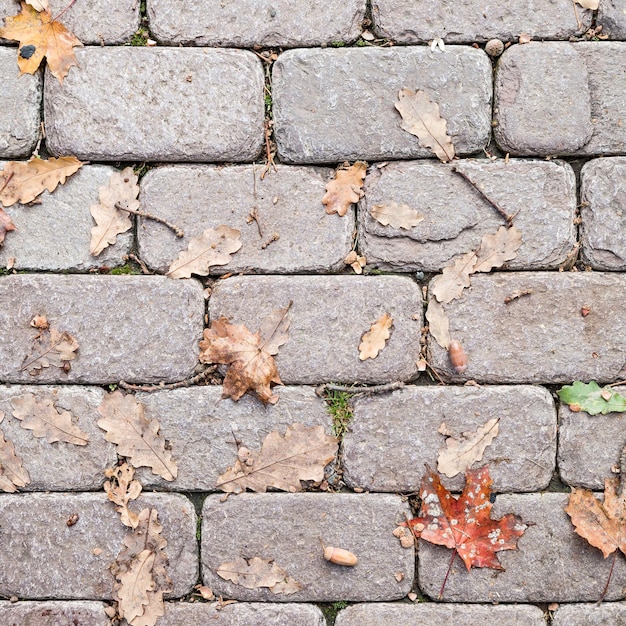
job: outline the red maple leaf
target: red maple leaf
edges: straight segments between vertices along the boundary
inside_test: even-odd
[[[427,466],[428,473],[422,479],[420,494],[422,503],[421,516],[408,521],[407,524],[416,536],[431,543],[445,546],[454,550],[448,571],[439,595],[441,599],[450,568],[457,552],[469,570],[473,567],[486,567],[500,570],[504,570],[495,553],[499,551],[517,549],[517,540],[525,531],[527,527],[517,515],[508,514],[498,520],[490,519],[491,510],[490,491],[492,483],[487,466],[473,470],[466,470],[466,483],[462,493],[457,499],[442,484],[439,475]]]

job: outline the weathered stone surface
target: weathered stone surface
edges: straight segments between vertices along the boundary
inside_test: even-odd
[[[626,623],[626,602],[609,603],[597,604],[561,604],[553,615],[552,622],[552,626],[609,626]]]
[[[442,116],[447,120],[447,132],[452,137],[457,153],[466,154],[478,151],[486,145],[490,135],[491,65],[484,52],[468,47],[449,47],[443,55],[424,47],[402,48],[362,48],[288,51],[280,56],[273,67],[273,92],[275,131],[280,159],[292,163],[328,163],[357,159],[373,160],[391,158],[398,159],[433,156],[431,150],[420,147],[418,138],[401,128],[401,118],[394,106],[401,88],[422,89],[438,102]]]
[[[547,486],[554,470],[556,451],[556,412],[548,390],[535,387],[440,387],[418,386],[406,388],[383,396],[358,398],[354,402],[354,417],[344,438],[344,479],[347,485],[372,491],[413,492],[419,490],[425,462],[435,468],[439,450],[445,447],[446,437],[437,431],[442,423],[458,438],[464,432],[473,432],[491,418],[500,418],[498,435],[486,449],[483,459],[476,466],[495,461],[490,468],[494,491],[539,491]],[[459,475],[452,479],[444,478],[443,483],[448,489],[460,491],[464,483],[463,477]]]
[[[127,42],[138,27],[140,18],[139,3],[134,0],[98,0],[87,2],[76,2],[64,13],[60,20],[63,25],[69,30],[85,45],[104,45],[119,44]],[[4,17],[17,14],[20,9],[20,0],[0,0],[0,16]],[[51,16],[56,17],[70,4],[66,0],[49,0]]]
[[[626,220],[626,158],[615,157],[595,159],[586,163],[581,172],[581,180],[582,252],[584,259],[596,269],[626,271],[626,235],[623,226]]]
[[[566,42],[532,42],[528,44],[511,46],[499,60],[495,78],[494,115],[497,124],[494,129],[496,141],[504,151],[519,155],[541,155],[571,154],[580,150],[592,137],[594,130],[591,120],[593,91],[590,86],[591,72],[579,47]]]
[[[596,20],[597,24],[603,27],[602,33],[607,34],[613,39],[626,39],[626,14],[622,3],[618,0],[602,0],[600,4]]]
[[[115,168],[99,165],[86,165],[51,194],[46,191],[39,197],[42,203],[31,206],[17,204],[5,209],[17,228],[8,234],[0,250],[0,267],[6,266],[10,258],[14,258],[14,270],[70,271],[85,271],[105,265],[112,267],[123,264],[123,256],[130,252],[133,236],[131,231],[118,236],[116,244],[107,248],[96,258],[89,253],[92,226],[96,225],[88,209],[99,202],[99,187],[107,184]],[[0,169],[5,164],[0,161]]]
[[[85,601],[62,601],[48,600],[44,602],[24,601],[14,603],[0,600],[0,622],[5,626],[109,626],[110,621],[105,612],[105,605],[99,602]]]
[[[259,449],[267,435],[272,431],[285,432],[288,426],[296,422],[309,426],[324,425],[328,434],[332,434],[331,421],[323,400],[316,395],[314,388],[300,387],[277,387],[275,391],[279,397],[278,404],[265,406],[257,399],[248,394],[235,403],[229,399],[222,399],[222,387],[205,386],[148,393],[137,393],[136,398],[146,405],[146,417],[159,420],[162,433],[171,444],[173,455],[179,469],[176,481],[165,481],[143,467],[136,473],[144,485],[161,489],[188,491],[213,491],[219,476],[236,462],[238,448],[233,436],[249,449]]]
[[[159,621],[159,626],[205,626],[209,624],[213,626],[265,626],[269,624],[273,626],[326,626],[326,622],[320,609],[313,605],[290,603],[292,604],[260,603],[242,603],[238,602],[221,607],[202,603],[167,603],[165,615]]]
[[[388,271],[441,271],[454,256],[478,248],[483,235],[495,232],[505,221],[493,206],[488,203],[473,186],[446,164],[419,161],[391,163],[382,168],[372,167],[365,181],[365,197],[360,201],[359,222],[359,243],[368,263]],[[523,241],[516,257],[506,265],[512,269],[555,269],[564,261],[576,242],[576,228],[573,221],[577,204],[575,176],[570,166],[562,161],[544,161],[512,160],[508,162],[483,160],[457,160],[454,167],[479,184],[482,191],[509,215],[515,215],[514,224],[522,233]],[[373,205],[391,203],[406,204],[426,218],[411,230],[399,229],[381,225],[369,214]]]
[[[266,494],[241,494],[220,503],[220,496],[208,496],[203,506],[202,551],[203,580],[217,595],[242,600],[282,602],[315,601],[375,601],[402,598],[411,588],[414,576],[414,556],[412,550],[402,548],[391,532],[409,511],[408,505],[395,495],[377,495],[301,493],[297,494],[270,493]],[[241,556],[251,558],[255,556],[273,560],[302,585],[302,589],[294,594],[273,594],[266,588],[247,589],[219,577],[216,572],[220,565]],[[354,553],[360,559],[356,567],[344,567],[324,561],[319,537],[328,546],[341,547]],[[395,577],[397,572],[405,575],[399,583]]]
[[[612,381],[622,379],[626,370],[626,327],[621,310],[614,305],[626,297],[626,278],[620,275],[605,273],[498,273],[471,276],[471,285],[460,298],[443,306],[450,321],[450,336],[461,342],[470,361],[464,374],[456,374],[450,365],[447,353],[429,336],[431,363],[445,379],[457,381],[473,379],[484,383],[570,383],[576,380]],[[505,298],[527,290],[533,292],[505,304]],[[580,313],[583,306],[591,306],[592,312],[585,317]]]
[[[498,552],[498,558],[505,570],[494,575],[494,570],[474,568],[468,572],[460,558],[453,564],[443,595],[444,601],[463,602],[572,602],[597,601],[601,595],[609,574],[612,559],[604,559],[602,553],[576,534],[565,510],[569,494],[557,493],[538,494],[515,494],[498,496],[492,510],[492,518],[496,519],[510,512],[521,516],[524,522],[535,522],[518,541],[518,550]],[[450,549],[420,541],[418,562],[419,584],[422,591],[432,597],[437,597],[450,561]],[[612,579],[605,600],[623,599],[626,582],[626,562],[617,558]]]
[[[40,111],[42,92],[42,77],[39,71],[32,75],[20,75],[16,60],[17,54],[16,48],[0,48],[0,83],[2,87],[3,105],[0,109],[0,158],[9,159],[29,156],[36,144],[38,137],[41,118]]]
[[[582,411],[575,413],[570,410],[567,404],[561,403],[558,410],[559,424],[558,466],[561,479],[566,483],[573,486],[604,490],[604,479],[615,477],[612,468],[619,465],[621,452],[626,442],[623,435],[626,431],[626,413],[614,413],[592,416]],[[626,387],[616,387],[615,391],[626,395]]]
[[[256,332],[265,318],[274,310],[286,306],[291,300],[289,338],[275,357],[281,379],[286,384],[315,384],[331,381],[378,383],[411,379],[418,375],[416,363],[420,351],[419,341],[422,316],[421,291],[418,285],[409,278],[390,276],[374,276],[370,277],[341,275],[337,276],[248,276],[228,278],[217,282],[209,303],[210,320],[215,320],[222,316],[230,318],[232,323],[245,324],[252,332]],[[385,347],[375,359],[360,361],[358,348],[362,336],[386,312],[393,318],[392,334]]]
[[[504,41],[516,41],[523,31],[536,39],[567,39],[571,36],[584,32],[591,26],[593,12],[578,7],[579,26],[569,0],[558,0],[547,2],[540,0],[509,0],[505,2],[490,2],[487,6],[483,0],[472,0],[460,3],[452,0],[373,0],[372,5],[375,32],[380,36],[390,38],[399,43],[420,43],[429,41],[437,37],[442,38],[446,43],[470,43],[498,38]]]
[[[121,380],[153,382],[179,380],[188,376],[197,363],[198,342],[202,334],[204,303],[201,284],[194,280],[174,281],[163,277],[135,276],[18,275],[0,277],[0,333],[3,337],[0,347],[0,379],[6,382],[39,383],[62,383],[67,382],[105,384]],[[71,370],[67,373],[56,367],[44,368],[36,378],[21,369],[37,332],[29,323],[35,315],[45,315],[53,328],[70,333],[79,343],[78,357],[71,362]]]
[[[485,624],[507,624],[511,626],[545,626],[546,623],[541,610],[537,606],[519,605],[504,606],[460,604],[448,605],[429,603],[406,604],[402,603],[371,603],[350,606],[340,611],[335,622],[335,626],[379,626],[383,624],[387,626],[428,626],[432,624],[448,624],[458,626],[481,626]]]
[[[241,230],[243,246],[227,265],[212,267],[214,274],[247,271],[281,273],[337,271],[346,268],[343,260],[351,248],[354,226],[354,213],[352,209],[344,218],[327,214],[321,201],[325,193],[325,185],[334,173],[329,169],[279,166],[278,171],[269,173],[261,180],[262,166],[216,167],[214,166],[163,166],[149,172],[142,181],[141,201],[143,209],[175,223],[183,229],[186,236],[181,239],[173,237],[171,230],[153,220],[141,220],[138,230],[139,255],[149,266],[165,272],[181,250],[186,249],[191,238],[199,236],[207,228],[223,224]],[[258,222],[250,221],[250,215],[256,210]],[[271,241],[272,234],[278,234],[279,240]]]
[[[70,599],[111,599],[115,579],[109,569],[123,546],[123,539],[128,529],[122,525],[113,505],[104,493],[74,494],[68,493],[4,495],[0,498],[0,538],[3,547],[0,553],[0,565],[4,575],[0,580],[0,594],[5,597],[14,596],[27,599],[41,599],[51,597]],[[183,496],[176,494],[143,493],[133,506],[136,510],[147,507],[156,507],[163,527],[162,535],[168,540],[167,552],[170,562],[168,573],[173,582],[173,592],[167,597],[180,597],[190,592],[197,579],[198,571],[198,555],[196,539],[196,515],[192,503]],[[78,522],[70,527],[66,523],[72,514],[79,514]],[[93,552],[96,547],[101,551],[97,555]]]
[[[206,3],[200,11],[198,6],[185,0],[150,0],[148,7],[151,31],[158,41],[171,45],[224,46],[249,47],[255,46],[276,47],[318,46],[324,43],[342,42],[350,43],[356,40],[360,34],[366,6],[365,0],[242,0],[236,2]]]
[[[79,67],[73,67],[62,86],[57,80],[45,80],[44,107],[48,147],[55,155],[71,153],[82,159],[99,160],[217,161],[245,161],[254,159],[259,153],[263,139],[263,74],[260,61],[252,52],[236,50],[165,48],[93,47],[76,50]]]
[[[97,409],[105,394],[101,388],[68,386],[56,387],[34,385],[24,386],[0,386],[0,411],[4,412],[5,417],[0,426],[6,438],[14,444],[16,453],[22,458],[31,480],[30,484],[19,491],[43,490],[50,491],[69,491],[100,490],[104,479],[103,470],[118,463],[114,445],[105,441],[103,432],[97,425],[98,414]],[[74,423],[90,436],[88,445],[80,446],[62,442],[48,443],[45,438],[36,438],[31,431],[21,427],[21,422],[12,416],[11,399],[29,393],[34,395],[38,400],[51,399],[58,411],[69,411],[75,419]]]

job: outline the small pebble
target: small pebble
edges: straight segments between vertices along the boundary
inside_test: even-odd
[[[498,39],[490,39],[485,46],[485,52],[489,55],[493,57],[498,57],[503,53],[504,49],[504,45],[502,41]]]

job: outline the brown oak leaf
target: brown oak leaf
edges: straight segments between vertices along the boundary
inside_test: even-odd
[[[104,473],[109,480],[104,482],[103,487],[109,498],[116,506],[116,510],[120,515],[120,520],[124,525],[135,529],[139,523],[139,518],[138,514],[130,510],[128,506],[129,502],[138,498],[142,490],[142,485],[138,480],[134,480],[134,468],[127,463],[106,469]]]
[[[264,587],[268,588],[274,593],[292,594],[300,590],[302,586],[292,578],[288,576],[287,572],[276,564],[273,560],[256,557],[249,559],[238,557],[235,561],[222,563],[215,572],[222,578],[249,589],[254,589]]]
[[[61,368],[65,371],[69,371],[69,362],[76,358],[79,345],[75,338],[66,331],[60,332],[53,328],[41,328],[38,333],[33,339],[33,344],[29,353],[24,359],[22,366],[19,371],[28,371],[31,376],[35,376],[40,373],[43,368],[54,366]]]
[[[362,188],[366,174],[367,164],[361,161],[357,161],[352,165],[345,163],[335,171],[335,178],[326,184],[326,193],[322,199],[322,203],[326,206],[326,214],[332,214],[336,213],[340,216],[345,216],[351,205],[359,201],[364,195]]]
[[[476,254],[476,260],[473,267],[473,272],[488,272],[495,267],[500,267],[507,261],[514,259],[522,242],[522,237],[521,233],[517,228],[513,226],[509,228],[501,226],[496,233],[484,235],[481,241],[481,245]]]
[[[362,337],[359,347],[359,360],[373,359],[377,357],[379,353],[383,350],[391,334],[391,328],[394,320],[386,313],[380,317]]]
[[[428,321],[428,328],[429,332],[435,339],[440,346],[446,350],[448,349],[451,340],[449,326],[449,319],[446,314],[443,305],[435,297],[431,297],[428,306],[425,316]]]
[[[394,201],[388,203],[373,205],[370,210],[370,214],[382,225],[388,225],[396,229],[404,229],[408,230],[422,222],[425,218],[415,210],[404,204],[399,204]]]
[[[24,487],[31,482],[28,472],[24,469],[22,458],[17,455],[11,441],[5,439],[3,431],[0,430],[0,491],[11,493],[16,492],[18,488]],[[4,413],[0,410],[0,424],[4,418]]]

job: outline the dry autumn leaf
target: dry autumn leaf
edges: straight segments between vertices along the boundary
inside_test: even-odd
[[[481,244],[476,254],[476,260],[473,267],[473,272],[488,272],[495,267],[500,267],[507,261],[514,259],[522,242],[522,237],[521,232],[514,226],[508,228],[502,225],[495,234],[487,234],[482,237]]]
[[[437,468],[439,472],[450,478],[466,471],[476,462],[482,460],[485,449],[493,440],[497,436],[499,427],[499,418],[494,418],[487,421],[474,432],[464,433],[457,440],[443,422],[438,431],[447,437],[444,448],[439,451]]]
[[[244,447],[240,447],[236,464],[219,477],[215,487],[227,493],[239,493],[248,490],[264,493],[270,487],[286,491],[295,492],[302,490],[301,481],[309,480],[319,483],[324,477],[324,467],[334,458],[338,448],[337,438],[326,435],[322,426],[308,427],[298,424],[292,424],[287,428],[284,437],[274,431],[268,434],[258,452],[252,451]]]
[[[16,453],[13,445],[11,441],[5,440],[3,431],[0,430],[0,491],[11,493],[16,492],[18,488],[24,487],[31,482],[28,472],[23,468],[23,461]],[[0,411],[0,424],[4,418],[4,413]]]
[[[2,244],[6,236],[6,232],[14,231],[16,228],[9,215],[5,211],[0,208],[0,245]],[[11,268],[6,267],[10,270]]]
[[[413,91],[404,87],[398,94],[399,101],[394,105],[402,117],[401,128],[418,137],[421,146],[429,149],[443,162],[451,161],[455,155],[455,150],[451,139],[447,134],[447,121],[440,116],[439,104],[429,99],[428,95],[422,90]]]
[[[288,340],[289,320],[287,316],[292,302],[287,307],[273,311],[263,323],[259,332],[253,334],[243,325],[230,324],[226,317],[213,321],[210,328],[204,330],[204,339],[199,342],[201,352],[199,358],[202,363],[219,363],[229,365],[223,384],[223,397],[230,397],[237,401],[248,391],[254,392],[263,403],[275,404],[279,397],[272,393],[270,383],[282,384],[273,356],[278,353],[278,348]]]
[[[0,174],[0,201],[5,208],[18,202],[22,204],[30,203],[46,190],[50,193],[54,191],[59,184],[64,184],[67,178],[80,169],[83,163],[74,157],[67,157],[51,158],[47,160],[34,157],[25,162],[17,161],[7,162]]]
[[[422,222],[425,218],[415,210],[404,204],[399,204],[394,201],[384,204],[377,204],[372,206],[369,213],[382,225],[388,225],[396,229],[404,229],[408,230]]]
[[[345,216],[351,205],[359,201],[364,195],[362,189],[364,179],[366,175],[367,164],[361,161],[357,161],[351,166],[347,163],[336,170],[335,178],[326,184],[326,193],[321,201],[326,207],[326,214],[332,214],[336,213],[340,216]]]
[[[170,278],[190,278],[192,274],[203,276],[209,275],[210,267],[218,265],[224,265],[230,262],[232,254],[236,253],[242,246],[241,231],[220,224],[216,229],[208,228],[198,237],[191,239],[187,249],[181,252],[178,259],[172,263],[167,274]]]
[[[19,41],[18,64],[21,73],[35,74],[45,56],[50,71],[61,83],[67,75],[70,67],[77,64],[73,49],[76,46],[82,46],[81,42],[58,21],[53,19],[49,10],[38,11],[22,1],[19,15],[5,18],[5,26],[0,29],[0,37],[11,40]]]
[[[133,226],[128,212],[116,208],[117,202],[132,211],[136,211],[140,208],[137,198],[139,192],[138,177],[130,166],[123,169],[125,170],[113,172],[107,185],[99,187],[99,204],[92,205],[90,209],[91,214],[97,224],[91,230],[90,254],[97,256],[110,245],[115,244],[118,235],[127,231]]]
[[[118,455],[127,457],[134,467],[149,467],[153,473],[169,481],[175,480],[177,474],[177,466],[173,460],[171,451],[166,448],[164,437],[159,432],[160,427],[158,420],[149,420],[144,416],[145,407],[131,395],[123,395],[119,390],[105,396],[102,403],[97,409],[102,417],[97,423],[99,427],[106,431],[105,440],[116,444]]]
[[[449,319],[446,314],[442,304],[435,299],[437,298],[431,298],[425,316],[429,323],[429,332],[435,339],[440,346],[446,350],[448,349],[451,340],[449,328]]]
[[[458,298],[462,295],[464,289],[470,286],[470,275],[472,274],[476,259],[476,253],[472,251],[464,254],[456,258],[452,265],[444,268],[441,276],[438,276],[433,279],[430,290],[439,302],[446,304]]]
[[[103,487],[109,498],[116,506],[116,510],[120,515],[120,520],[124,525],[135,529],[139,523],[139,516],[128,508],[129,502],[138,498],[142,490],[142,485],[138,480],[134,480],[134,468],[127,463],[123,463],[122,465],[106,469],[104,473],[109,480],[104,482]]]
[[[50,9],[48,0],[25,0],[26,3],[34,8],[38,12],[44,11],[48,11]]]
[[[390,330],[394,320],[386,313],[380,317],[362,337],[359,347],[359,359],[362,361],[368,359],[373,359],[377,357],[379,353],[383,350],[391,334]]]
[[[238,557],[235,561],[222,563],[215,572],[222,578],[249,589],[265,587],[276,594],[280,593],[291,594],[296,592],[302,588],[294,579],[288,576],[287,572],[276,564],[273,560],[256,557],[249,559]]]
[[[367,263],[365,256],[359,256],[353,249],[344,259],[344,263],[351,266],[356,274],[362,274],[363,270]]]
[[[575,2],[585,9],[596,10],[599,8],[599,0],[574,0]]]
[[[60,332],[53,328],[41,328],[38,333],[33,339],[33,344],[30,351],[25,358],[21,367],[20,371],[28,371],[31,376],[35,376],[39,374],[43,368],[54,366],[58,367],[67,372],[70,367],[69,362],[75,359],[79,345],[75,338],[71,336],[68,332]]]
[[[10,399],[13,410],[12,415],[19,420],[22,428],[33,431],[33,436],[46,439],[48,443],[61,442],[84,446],[88,444],[89,440],[88,434],[84,432],[74,423],[72,414],[68,411],[59,412],[54,406],[53,398],[37,398],[32,392]]]

